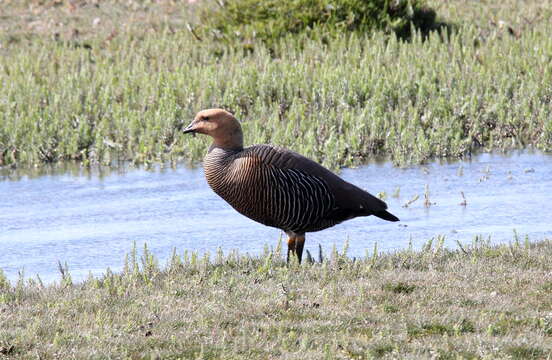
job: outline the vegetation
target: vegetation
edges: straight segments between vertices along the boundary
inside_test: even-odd
[[[550,151],[552,143],[552,84],[550,2],[524,2],[524,11],[517,11],[518,2],[513,0],[491,5],[483,2],[465,4],[463,0],[430,3],[447,22],[458,22],[458,30],[444,37],[433,33],[424,41],[418,32],[408,43],[383,34],[340,34],[330,39],[286,37],[276,42],[274,53],[260,43],[252,54],[240,48],[199,40],[186,27],[187,20],[199,19],[197,3],[185,7],[169,2],[45,2],[28,0],[0,2],[4,31],[0,37],[0,164],[17,166],[72,159],[87,163],[129,160],[142,163],[201,159],[209,140],[182,136],[177,127],[188,122],[199,109],[218,106],[230,109],[243,121],[247,143],[271,142],[286,146],[333,167],[360,164],[369,156],[385,153],[397,164],[419,163],[436,156],[462,156],[476,150],[533,146]]]
[[[552,31],[550,1],[427,1],[447,23],[458,23],[454,32],[425,34],[418,29],[407,42],[400,39],[407,23],[384,14],[375,33],[335,33],[327,38],[297,29],[295,36],[282,36],[282,27],[257,31],[255,22],[237,44],[214,44],[186,24],[213,26],[202,19],[203,3],[184,5],[171,1],[77,1],[7,0],[0,2],[0,166],[24,166],[74,159],[86,164],[129,160],[140,163],[201,158],[209,139],[184,137],[178,130],[201,108],[219,106],[232,110],[243,122],[248,143],[271,142],[286,146],[333,167],[358,164],[369,156],[386,154],[397,164],[419,163],[436,156],[462,156],[476,150],[532,146],[552,150]],[[407,250],[352,259],[335,251],[313,263],[285,265],[279,248],[256,257],[217,253],[213,259],[193,253],[173,256],[165,268],[145,249],[141,257],[132,251],[121,274],[107,273],[75,285],[67,268],[60,265],[61,282],[44,286],[39,277],[10,283],[0,272],[0,358],[68,359],[73,358],[290,358],[313,359],[327,358],[552,359],[552,241],[533,243],[492,246],[478,241],[453,251],[430,243],[420,251]],[[322,33],[326,30],[309,17],[299,23]],[[243,40],[255,43],[254,51],[244,50]],[[227,33],[236,33],[236,22],[228,22]],[[349,9],[332,18],[339,25]],[[370,4],[347,0],[346,4]]]
[[[156,259],[145,249],[141,257],[131,252],[121,275],[108,271],[100,278],[91,277],[83,283],[73,285],[67,268],[59,266],[63,276],[58,284],[43,286],[40,279],[22,280],[13,285],[0,278],[0,357],[55,359],[83,358],[170,359],[259,359],[274,358],[327,359],[416,358],[462,359],[552,359],[552,241],[494,246],[477,241],[456,251],[446,250],[439,242],[429,243],[422,251],[405,250],[390,254],[367,254],[366,258],[354,260],[337,251],[312,264],[286,266],[279,247],[258,257],[216,254],[212,261],[194,254],[173,255],[166,267],[160,268]]]
[[[216,39],[224,38],[232,42],[239,39],[249,45],[259,39],[269,46],[273,45],[277,40],[290,34],[306,33],[318,38],[338,32],[353,32],[368,33],[378,30],[395,33],[399,37],[406,38],[410,36],[412,27],[427,33],[439,26],[436,22],[436,15],[434,11],[426,7],[423,0],[400,1],[378,0],[341,0],[337,1],[317,0],[271,1],[239,0],[230,0],[225,2],[221,2],[219,6],[207,7],[201,12],[200,21],[200,26]]]

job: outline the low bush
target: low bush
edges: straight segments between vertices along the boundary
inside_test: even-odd
[[[202,29],[217,38],[233,41],[238,39],[248,44],[260,40],[270,46],[278,39],[290,34],[307,33],[316,36],[323,34],[332,34],[342,32],[358,32],[365,33],[380,30],[396,34],[402,38],[410,37],[412,27],[425,33],[440,26],[436,21],[436,14],[434,10],[426,6],[424,0],[339,0],[335,1],[323,0],[297,0],[289,1],[271,0],[267,1],[245,0],[229,0],[225,2],[218,2],[219,6],[207,7],[200,14]]]

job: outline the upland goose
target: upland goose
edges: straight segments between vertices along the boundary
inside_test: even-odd
[[[255,145],[243,148],[243,134],[240,124],[232,114],[222,109],[208,109],[199,112],[189,126],[184,129],[184,133],[198,133],[211,136],[213,141],[204,160],[204,171],[209,186],[238,212],[257,222],[283,230],[288,236],[288,262],[291,254],[296,255],[301,262],[305,238],[305,233],[319,231],[356,217],[373,215],[388,221],[399,221],[397,217],[387,211],[386,203],[354,185],[347,182],[317,163],[295,152],[283,148],[270,145]]]

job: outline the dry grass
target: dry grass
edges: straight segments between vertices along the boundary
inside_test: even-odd
[[[218,254],[212,262],[192,254],[175,256],[163,270],[158,267],[155,259],[146,251],[139,260],[132,253],[123,274],[106,273],[102,278],[91,278],[81,284],[72,284],[68,272],[58,285],[42,286],[38,280],[22,281],[13,285],[0,285],[0,352],[9,358],[69,359],[73,358],[178,359],[265,359],[269,358],[306,359],[436,358],[441,359],[552,359],[552,241],[495,246],[477,242],[458,251],[447,251],[439,244],[429,245],[419,252],[407,250],[392,254],[368,254],[366,258],[354,261],[336,252],[320,263],[286,266],[278,251],[256,258]]]
[[[81,0],[66,1],[62,0],[5,0],[0,2],[0,33],[8,34],[8,43],[41,37],[63,40],[110,40],[118,36],[131,34],[138,36],[155,32],[168,26],[183,27],[191,16],[188,4],[184,1],[147,1],[131,0],[127,1]]]

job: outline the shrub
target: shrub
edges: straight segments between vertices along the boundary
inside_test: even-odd
[[[200,14],[201,24],[206,31],[219,39],[233,40],[237,39],[248,44],[259,39],[270,46],[276,40],[288,34],[308,33],[312,35],[329,34],[345,31],[366,33],[379,30],[396,33],[400,38],[406,38],[410,36],[412,26],[426,33],[440,26],[436,22],[436,13],[425,5],[425,0],[292,0],[288,1],[274,0],[259,1],[255,0],[228,0],[225,2],[219,1],[218,6],[206,8]]]

